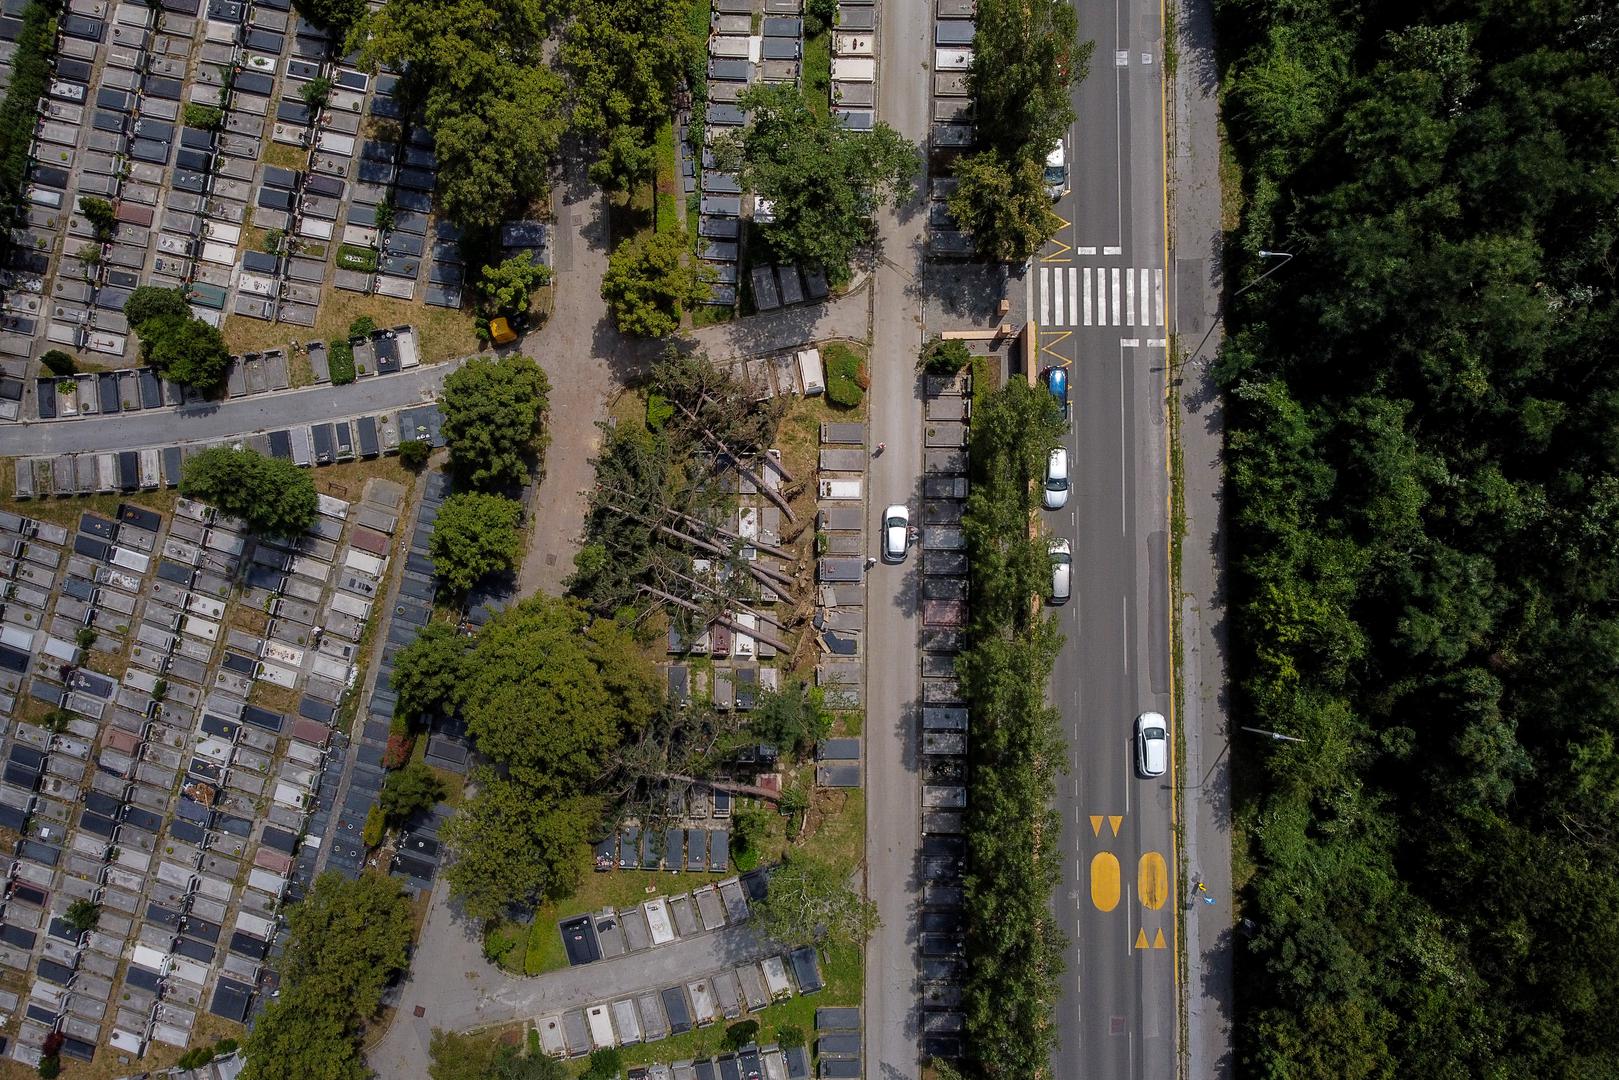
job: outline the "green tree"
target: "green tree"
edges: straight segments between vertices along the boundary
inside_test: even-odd
[[[821,689],[809,686],[802,679],[790,679],[780,690],[766,691],[759,695],[755,708],[748,716],[749,732],[759,741],[787,751],[806,752],[830,734],[833,718],[825,709]]]
[[[592,1052],[586,1069],[582,1075],[580,1080],[618,1080],[622,1067],[622,1056],[616,1048],[604,1048]]]
[[[930,374],[948,376],[956,374],[971,362],[971,353],[964,341],[957,339],[943,339],[936,336],[925,344],[919,354],[918,367]]]
[[[399,449],[400,462],[405,468],[418,472],[425,467],[432,453],[432,446],[428,441],[421,439],[407,439],[401,442]]]
[[[402,824],[417,814],[428,812],[444,797],[445,789],[443,784],[428,766],[420,762],[410,762],[400,769],[389,772],[385,778],[379,801],[385,819],[392,824]]]
[[[41,363],[53,375],[60,377],[72,376],[77,370],[77,362],[74,356],[62,350],[52,348],[41,355]]]
[[[71,902],[64,916],[66,922],[81,933],[87,932],[95,927],[99,917],[100,904],[82,898]]]
[[[1033,257],[1062,225],[1062,220],[1053,210],[1045,187],[1041,160],[1027,156],[1007,158],[992,150],[959,158],[954,166],[958,185],[947,201],[951,217],[972,238],[977,255],[986,261],[1021,263]]]
[[[280,966],[282,980],[279,996],[270,1002],[242,1043],[245,1080],[361,1080],[370,1075],[362,1060],[357,1039],[358,1025],[376,1013],[385,984],[404,967],[412,932],[411,908],[395,881],[385,876],[366,873],[351,882],[330,871],[317,878],[307,897],[287,910],[288,938]]]
[[[755,228],[781,259],[824,266],[830,279],[847,280],[855,249],[874,238],[873,214],[878,206],[893,202],[912,189],[920,161],[916,148],[885,123],[867,132],[848,131],[814,110],[791,84],[761,84],[745,91],[738,104],[751,112],[751,122],[739,133],[722,135],[714,144],[721,168],[741,173],[743,186],[772,201],[774,220]]]
[[[530,459],[538,454],[541,423],[550,387],[545,374],[533,359],[516,353],[496,358],[474,357],[446,378],[441,405],[444,437],[449,446],[451,466],[463,481],[479,489],[521,486],[528,478]]]
[[[331,92],[332,86],[331,80],[325,76],[317,76],[299,86],[298,94],[303,103],[313,112],[317,112],[325,106]]]
[[[300,15],[316,25],[327,29],[338,44],[343,44],[351,29],[366,13],[367,8],[363,0],[298,0],[295,6]]]
[[[753,905],[752,923],[758,933],[785,946],[824,941],[833,945],[861,948],[880,923],[875,904],[848,885],[848,872],[814,855],[795,851],[772,873],[767,897]]]
[[[526,314],[530,307],[530,296],[535,289],[550,282],[552,273],[549,267],[534,261],[527,252],[514,255],[497,264],[484,266],[479,276],[478,287],[483,309],[490,317],[499,316],[515,317]]]
[[[588,842],[605,809],[601,800],[583,796],[566,797],[546,809],[526,786],[485,773],[475,776],[477,787],[451,820],[441,828],[441,835],[456,856],[444,871],[452,891],[473,919],[498,918],[510,909],[571,895],[588,871]]]
[[[522,543],[518,525],[522,508],[516,500],[500,495],[469,492],[453,494],[445,500],[434,523],[430,543],[435,575],[452,592],[465,594],[489,575],[511,571],[518,562]]]
[[[611,128],[603,140],[601,155],[590,165],[588,173],[591,181],[609,191],[624,192],[653,175],[657,162],[657,152],[646,132],[641,128],[621,124]]]
[[[247,448],[215,447],[186,461],[179,487],[182,495],[211,503],[229,515],[242,518],[254,531],[269,535],[295,535],[305,530],[314,520],[318,508],[312,475],[289,462],[261,455]]]
[[[460,633],[449,623],[438,621],[427,624],[412,640],[396,654],[388,683],[397,696],[395,715],[405,717],[413,726],[421,715],[441,711],[454,715],[465,695],[465,670],[473,639]]]
[[[104,243],[111,239],[116,227],[115,213],[112,204],[105,199],[81,195],[78,201],[79,211],[94,229],[98,240]]]
[[[1080,43],[1075,8],[1061,0],[981,0],[977,7],[973,62],[968,74],[968,87],[974,103],[974,122],[981,139],[999,151],[1004,161],[1027,157],[1039,163],[1075,121],[1069,94],[1071,85],[1085,78],[1093,42]]]
[[[648,337],[665,337],[679,330],[681,312],[684,307],[700,303],[711,294],[696,261],[688,258],[681,237],[671,233],[643,232],[622,244],[612,253],[602,284],[602,296],[608,303],[618,329],[623,333]]]
[[[141,339],[143,358],[167,378],[203,392],[213,392],[224,381],[231,359],[222,335],[218,329],[200,319],[190,317],[162,316],[146,320],[135,328]]]
[[[131,326],[139,333],[144,323],[163,317],[190,319],[192,313],[181,289],[146,285],[135,288],[125,302],[123,312]]]

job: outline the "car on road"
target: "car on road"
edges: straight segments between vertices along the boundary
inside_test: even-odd
[[[895,504],[886,508],[883,514],[882,547],[882,556],[885,562],[896,563],[904,561],[907,555],[910,537],[909,509],[903,504]]]
[[[1059,139],[1054,148],[1046,157],[1043,176],[1047,194],[1054,201],[1058,201],[1070,192],[1069,172],[1066,156],[1065,140]]]
[[[1161,713],[1149,711],[1139,715],[1135,722],[1135,748],[1137,769],[1143,777],[1155,777],[1163,775],[1167,768],[1168,731],[1165,719]]]
[[[1049,551],[1052,563],[1052,580],[1050,594],[1051,602],[1055,604],[1065,603],[1071,595],[1072,558],[1070,542],[1065,538],[1053,538],[1049,544]]]
[[[1070,487],[1068,454],[1065,447],[1060,446],[1052,449],[1048,455],[1044,484],[1043,505],[1048,510],[1060,509],[1066,504]]]
[[[1043,379],[1048,390],[1066,419],[1069,413],[1068,402],[1068,374],[1066,368],[1060,367],[1050,367],[1043,372]]]

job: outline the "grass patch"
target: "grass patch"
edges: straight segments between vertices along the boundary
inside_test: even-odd
[[[684,217],[681,212],[680,197],[681,192],[675,132],[672,121],[667,119],[657,132],[656,143],[657,158],[654,186],[654,220],[656,229],[661,233],[678,233],[684,226]]]
[[[379,261],[379,255],[375,249],[346,243],[340,245],[336,257],[337,268],[367,273],[375,272]]]
[[[328,343],[327,355],[329,372],[333,386],[345,385],[354,382],[357,376],[353,348],[347,339],[334,339]]]
[[[365,460],[322,466],[312,470],[318,492],[351,502],[359,500],[366,482],[374,478],[395,481],[410,491],[416,475],[399,463],[398,456],[394,455]]]
[[[264,163],[297,171],[305,169],[309,163],[309,151],[305,148],[272,141],[267,143],[259,160]]]
[[[1241,224],[1246,201],[1243,183],[1242,170],[1223,119],[1217,125],[1219,152],[1219,171],[1221,194],[1221,231],[1228,235],[1234,234]]]
[[[803,50],[802,91],[809,106],[814,112],[823,117],[830,116],[830,75],[831,59],[830,30],[823,30],[817,34],[805,37]]]
[[[295,327],[234,315],[227,316],[222,327],[227,346],[235,353],[287,346],[290,341],[327,341],[348,336],[348,327],[356,316],[369,314],[379,326],[411,325],[417,329],[420,355],[425,364],[477,353],[481,348],[473,316],[469,311],[443,309],[386,297],[330,289],[324,294],[314,328]]]
[[[821,351],[826,371],[826,397],[833,404],[849,410],[861,404],[869,379],[865,370],[864,349],[841,342],[825,346]]]

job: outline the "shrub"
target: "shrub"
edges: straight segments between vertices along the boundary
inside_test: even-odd
[[[777,1031],[776,1043],[783,1049],[789,1049],[797,1047],[803,1047],[807,1045],[807,1038],[803,1029],[792,1025],[781,1025]]]
[[[827,374],[827,397],[833,404],[847,408],[857,407],[863,399],[865,382],[863,361],[857,353],[846,345],[832,344],[823,351]]]
[[[621,1070],[621,1056],[619,1050],[610,1048],[595,1051],[590,1055],[588,1067],[581,1075],[581,1080],[618,1080]]]
[[[386,744],[382,764],[385,769],[397,769],[404,765],[409,759],[413,747],[414,737],[408,734],[404,735],[396,735],[391,733]]]
[[[40,359],[45,368],[57,377],[70,376],[76,372],[76,359],[70,354],[60,349],[52,349],[43,354]]]
[[[92,627],[82,627],[76,634],[76,643],[81,650],[89,650],[98,638],[97,632]]]
[[[928,373],[938,375],[953,375],[963,369],[971,360],[971,355],[965,343],[959,340],[934,338],[923,347],[919,357],[919,366]]]
[[[378,329],[375,322],[370,315],[360,315],[351,322],[348,331],[350,339],[367,337]]]
[[[426,465],[431,453],[431,446],[426,440],[418,439],[410,439],[401,443],[399,450],[401,464],[413,471],[419,471]]]
[[[721,1045],[728,1050],[738,1050],[752,1042],[756,1039],[760,1026],[758,1021],[749,1019],[728,1025]]]
[[[347,340],[333,339],[328,345],[328,367],[333,385],[343,385],[353,383],[357,376],[353,348]]]
[[[183,121],[186,126],[210,131],[219,129],[223,124],[225,114],[221,108],[196,102],[186,103],[183,112]]]
[[[285,235],[284,231],[277,229],[269,229],[266,234],[261,245],[263,252],[276,255],[279,251]]]
[[[385,821],[384,816],[379,805],[373,804],[368,811],[362,831],[362,843],[368,850],[381,845]]]
[[[660,430],[663,426],[673,415],[675,411],[674,404],[659,394],[654,392],[649,394],[647,405],[646,421],[648,428],[655,431]]]
[[[60,1058],[54,1055],[41,1058],[38,1067],[38,1075],[45,1080],[53,1080],[60,1075],[61,1067]]]
[[[78,203],[80,212],[95,230],[97,238],[103,242],[111,238],[116,226],[116,221],[112,204],[106,199],[93,196],[81,196]]]

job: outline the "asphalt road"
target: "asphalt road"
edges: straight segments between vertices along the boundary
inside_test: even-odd
[[[1153,780],[1135,775],[1131,734],[1134,717],[1149,708],[1171,717],[1171,739],[1177,737],[1169,664],[1166,349],[1173,283],[1166,273],[1161,18],[1157,0],[1075,0],[1081,36],[1096,41],[1090,76],[1073,91],[1078,121],[1068,137],[1071,191],[1055,205],[1066,225],[1037,261],[1029,278],[1030,305],[1040,327],[1041,366],[1068,366],[1072,425],[1067,437],[1073,485],[1066,508],[1045,514],[1048,528],[1074,542],[1075,598],[1057,611],[1066,640],[1051,682],[1051,700],[1061,711],[1070,746],[1069,773],[1058,780],[1065,860],[1056,911],[1071,941],[1059,1010],[1054,1075],[1114,1080],[1173,1077],[1177,1070],[1176,875],[1172,774]]]
[[[316,387],[267,393],[221,402],[73,420],[38,421],[0,426],[0,458],[79,452],[120,450],[224,438],[378,412],[417,404],[436,398],[445,378],[460,365],[457,361],[417,367],[397,374],[369,378],[341,387]]]
[[[868,574],[866,642],[868,651],[866,696],[867,894],[877,905],[881,923],[867,947],[865,974],[865,1073],[881,1080],[912,1080],[920,1074],[919,962],[917,924],[921,797],[919,734],[918,589],[914,559],[898,567],[878,562]],[[872,460],[868,475],[868,539],[874,556],[880,533],[877,520],[888,503],[909,503],[919,521],[922,462],[922,404],[914,362],[924,333],[921,293],[923,216],[913,204],[881,212],[878,219],[882,259],[873,270],[873,299],[869,443],[886,442],[885,452]],[[931,10],[927,0],[885,0],[881,10],[879,117],[913,142],[926,141],[929,82],[921,73],[930,60]]]

